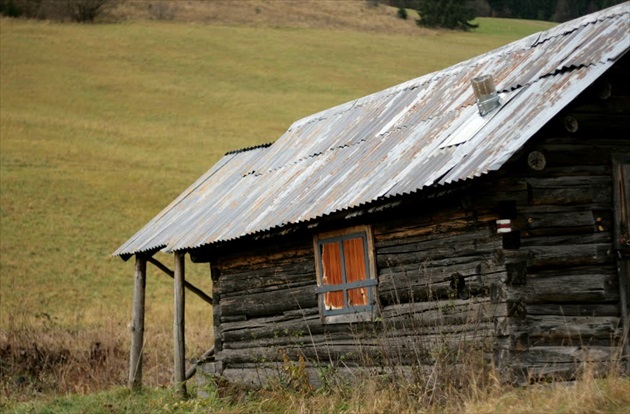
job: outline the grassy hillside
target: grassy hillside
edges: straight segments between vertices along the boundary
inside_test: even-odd
[[[132,266],[107,256],[228,150],[276,140],[294,120],[314,112],[430,72],[499,46],[505,39],[495,33],[440,33],[427,37],[394,36],[353,32],[284,28],[276,29],[141,22],[118,25],[65,25],[27,21],[3,20],[1,26],[1,195],[1,299],[4,309],[48,314],[68,324],[81,314],[80,324],[96,322],[109,309],[124,307],[129,303]],[[171,298],[165,288],[149,297],[149,302]],[[7,324],[8,312],[2,312],[2,323]]]
[[[101,329],[106,338],[117,338],[118,348],[126,351],[127,323],[131,314],[133,264],[108,255],[207,169],[227,150],[275,140],[296,119],[461,61],[549,26],[539,22],[481,20],[482,29],[472,33],[432,32],[418,29],[417,35],[327,29],[323,27],[295,27],[276,23],[239,26],[235,23],[210,25],[140,20],[114,24],[84,25],[1,19],[0,32],[0,345],[8,341],[7,332],[65,331],[68,344],[78,341],[75,333]],[[170,350],[171,300],[172,280],[150,267],[147,288],[149,354],[155,345]],[[191,294],[187,312],[190,353],[195,354],[211,343],[210,308]],[[189,264],[187,277],[206,291],[210,290],[207,266]],[[164,255],[159,258],[172,268],[172,257]],[[104,339],[85,339],[86,346]],[[155,351],[155,364],[163,362]],[[25,343],[36,337],[24,337]]]

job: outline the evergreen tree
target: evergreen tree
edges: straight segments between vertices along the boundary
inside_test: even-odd
[[[418,25],[426,27],[438,27],[461,30],[468,30],[479,26],[469,22],[476,17],[473,7],[468,0],[418,0],[417,10],[420,17],[417,21]]]

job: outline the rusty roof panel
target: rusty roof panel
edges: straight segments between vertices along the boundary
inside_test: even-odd
[[[116,251],[113,255],[127,255],[161,248],[167,251],[183,250],[234,239],[295,223],[305,222],[381,199],[415,192],[427,187],[473,178],[498,169],[537,131],[614,63],[628,48],[630,2],[563,24],[445,69],[298,120],[274,144],[227,154],[210,170]],[[482,74],[492,74],[500,94],[501,106],[483,118],[479,115],[470,83],[471,79]]]

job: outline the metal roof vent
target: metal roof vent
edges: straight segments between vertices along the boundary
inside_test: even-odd
[[[472,86],[476,97],[480,115],[483,116],[487,114],[500,105],[499,98],[491,75],[482,75],[471,80]]]

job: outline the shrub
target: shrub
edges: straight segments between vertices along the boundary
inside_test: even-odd
[[[421,26],[434,28],[438,27],[442,28],[462,30],[466,31],[472,28],[478,27],[478,25],[469,22],[475,18],[475,12],[467,0],[419,0],[417,8],[420,17],[416,23]]]
[[[20,7],[18,6],[14,0],[9,0],[5,3],[4,1],[0,3],[0,11],[2,14],[7,16],[16,18],[21,16],[22,15],[22,11]]]
[[[113,0],[65,0],[63,4],[63,8],[66,14],[70,19],[80,23],[93,22],[108,8],[112,6],[114,2]]]

